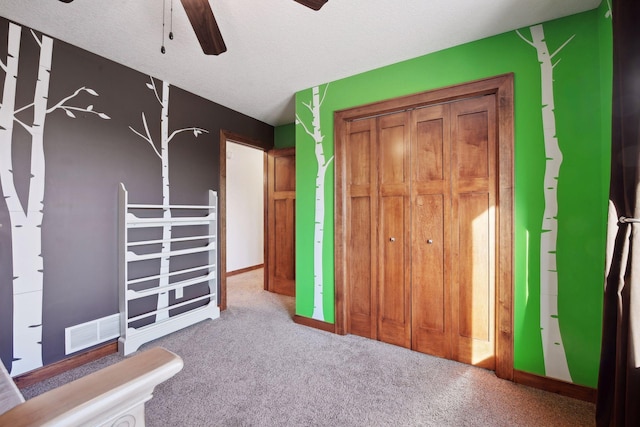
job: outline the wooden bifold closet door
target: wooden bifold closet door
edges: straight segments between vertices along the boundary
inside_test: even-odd
[[[495,368],[496,191],[496,110],[494,94],[353,121],[347,124],[346,158],[347,208],[346,221],[348,253],[352,254],[347,262],[347,332],[410,348],[419,351],[491,369]]]

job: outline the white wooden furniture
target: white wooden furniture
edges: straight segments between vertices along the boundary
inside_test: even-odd
[[[173,353],[158,346],[150,350],[142,352],[84,377],[25,401],[1,362],[0,367],[0,426],[23,427],[48,426],[145,426],[144,404],[153,397],[153,392],[156,385],[170,378],[183,368],[183,360]]]
[[[134,352],[143,344],[206,319],[217,319],[220,314],[217,299],[217,192],[209,191],[209,205],[165,205],[129,204],[126,188],[121,184],[119,195],[119,256],[121,335],[119,339],[119,352],[124,355]],[[168,263],[180,257],[180,268],[171,268],[167,265],[164,272],[162,266],[150,275],[129,277],[134,263],[139,271],[145,271],[145,266],[139,263],[147,263],[147,271],[154,268],[162,258]],[[169,292],[174,303],[159,307],[155,305],[158,295]],[[132,303],[145,303],[154,308],[140,313],[131,313]],[[144,238],[145,233],[152,229],[165,230],[164,238]],[[179,249],[158,250],[164,244],[179,245]],[[137,229],[141,237],[130,238],[133,229]],[[176,233],[181,228],[185,233]],[[182,237],[171,237],[175,234]]]

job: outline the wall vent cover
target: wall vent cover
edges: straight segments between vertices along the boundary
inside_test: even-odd
[[[112,339],[120,337],[120,314],[117,313],[112,315],[97,319],[84,323],[69,327],[65,329],[65,352],[67,355]]]

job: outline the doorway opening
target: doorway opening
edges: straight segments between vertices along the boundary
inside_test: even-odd
[[[226,155],[226,188],[227,192],[226,205],[226,271],[227,277],[262,268],[264,264],[265,207],[264,192],[265,183],[264,168],[264,151],[228,140]]]
[[[295,148],[275,149],[255,140],[224,130],[220,134],[220,177],[219,210],[220,271],[219,302],[221,311],[227,309],[227,276],[263,268],[264,290],[295,297]]]
[[[227,159],[227,148],[229,143],[252,149],[256,149],[262,151],[263,165],[265,165],[267,156],[266,152],[271,148],[261,141],[257,140],[230,131],[222,130],[220,132],[219,156],[220,162],[220,190],[218,195],[219,203],[219,241],[220,246],[219,263],[220,269],[219,302],[220,310],[225,310],[227,307],[227,265],[228,267],[227,255],[228,229],[227,224],[228,220],[227,215]],[[266,179],[263,172],[263,184],[262,199],[263,205],[266,198]],[[264,232],[266,232],[266,225],[264,221],[264,209],[260,216],[263,222],[263,234],[261,237],[264,246]],[[263,263],[265,257],[263,248]]]

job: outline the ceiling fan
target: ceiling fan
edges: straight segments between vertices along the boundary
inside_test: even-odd
[[[218,55],[226,51],[227,49],[220,31],[212,11],[208,0],[180,0],[183,6],[204,53],[208,55]],[[298,3],[317,11],[329,0],[293,0]],[[72,2],[74,0],[59,0],[66,3]]]
[[[210,55],[218,55],[226,51],[227,49],[212,11],[208,0],[181,0],[181,2],[202,48],[205,54]],[[316,11],[320,9],[328,0],[295,0],[295,1]]]

